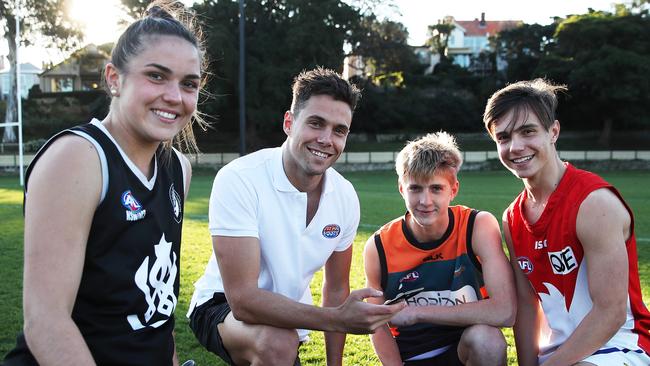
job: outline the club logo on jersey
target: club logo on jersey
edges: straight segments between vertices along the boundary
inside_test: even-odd
[[[154,245],[155,258],[146,257],[136,272],[134,278],[135,285],[143,292],[147,308],[142,314],[132,314],[127,316],[127,320],[133,330],[137,330],[147,327],[158,328],[169,320],[177,304],[177,298],[174,292],[174,285],[178,271],[177,264],[177,255],[172,249],[172,243],[166,241],[164,234],[163,234],[158,244]],[[157,312],[160,316],[153,319]]]
[[[128,221],[135,221],[143,219],[146,215],[146,211],[139,202],[133,195],[130,190],[127,190],[122,193],[121,198],[121,204],[127,209],[125,212],[127,222]]]
[[[399,280],[400,283],[407,282],[412,282],[418,280],[420,276],[418,272],[417,271],[413,271],[411,272],[410,272],[404,276]]]
[[[322,231],[322,235],[326,238],[333,239],[331,238],[336,238],[340,233],[340,226],[336,224],[329,224],[324,227]]]
[[[548,252],[549,259],[552,269],[555,274],[565,275],[570,273],[578,267],[576,258],[570,246],[566,246],[563,250],[555,252]]]
[[[522,256],[517,258],[518,263],[523,273],[527,275],[533,272],[534,267],[532,261],[527,257]]]
[[[178,194],[174,188],[174,187],[173,183],[170,187],[169,192],[169,196],[175,221],[178,223],[180,223],[182,219],[182,212],[180,195]]]

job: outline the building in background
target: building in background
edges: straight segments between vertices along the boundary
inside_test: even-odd
[[[62,62],[49,68],[40,75],[40,85],[41,91],[45,93],[56,92],[89,91],[101,88],[101,80],[102,70],[110,58],[108,51],[106,51],[105,46],[98,46],[90,44],[75,52],[68,58]]]
[[[447,17],[443,20],[455,25],[449,37],[447,52],[447,56],[453,59],[454,63],[475,72],[484,72],[486,67],[491,67],[486,61],[481,59],[481,54],[485,52],[492,51],[489,38],[502,31],[515,28],[522,25],[524,21],[518,20],[505,20],[485,21],[485,13],[481,13],[481,19],[476,18],[470,21],[455,20],[453,17]],[[506,65],[497,61],[498,68],[505,68]]]
[[[20,68],[20,81],[21,87],[20,94],[23,99],[28,98],[29,89],[33,86],[39,83],[39,75],[42,71],[41,69],[30,63],[21,63]],[[9,68],[9,63],[5,61],[4,56],[0,56],[0,100],[6,100],[9,93],[9,85],[10,73],[15,72]]]
[[[485,75],[490,73],[494,63],[497,71],[504,71],[507,67],[507,62],[498,58],[494,60],[490,59],[487,54],[493,50],[489,38],[500,32],[518,27],[524,24],[522,20],[499,20],[491,21],[485,20],[485,13],[481,13],[481,18],[469,21],[457,20],[452,16],[447,16],[437,22],[452,24],[453,28],[449,35],[445,56],[451,59],[453,63],[476,74]],[[441,57],[428,45],[412,46],[413,51],[421,64],[426,66],[423,74],[432,74]],[[344,58],[343,77],[348,78],[354,76],[364,77],[369,73],[368,66],[362,56],[351,55]]]

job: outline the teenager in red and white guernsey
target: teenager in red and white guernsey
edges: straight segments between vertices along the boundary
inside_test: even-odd
[[[516,279],[518,309],[514,331],[520,365],[564,366],[569,365],[626,366],[646,366],[650,364],[650,314],[642,299],[639,277],[633,213],[620,193],[610,184],[597,175],[577,168],[559,158],[556,145],[560,132],[560,122],[556,119],[557,93],[566,90],[565,86],[554,85],[542,79],[514,83],[494,93],[487,103],[484,115],[485,126],[495,142],[501,163],[523,182],[524,188],[503,214],[503,229]]]
[[[404,304],[382,305],[366,303],[363,299],[383,295],[380,291],[368,288],[350,292],[349,279],[352,255],[352,245],[360,218],[359,202],[352,184],[332,168],[344,149],[351,125],[353,112],[360,94],[357,88],[332,70],[318,68],[300,73],[294,80],[292,105],[284,115],[282,127],[287,137],[282,147],[263,149],[235,160],[218,171],[213,184],[209,208],[209,227],[212,238],[213,251],[202,277],[197,281],[189,310],[190,326],[201,344],[230,365],[299,365],[298,350],[300,344],[308,340],[308,330],[324,330],[327,365],[341,365],[346,333],[370,334],[403,308]],[[313,305],[309,286],[314,273],[324,267],[322,307]]]
[[[173,145],[197,148],[191,126],[196,122],[197,101],[202,83],[203,51],[199,34],[192,25],[178,19],[191,19],[191,15],[179,2],[155,1],[143,17],[130,25],[120,37],[104,70],[104,81],[111,98],[109,113],[105,118],[61,132],[48,141],[38,153],[27,171],[25,195],[24,278],[24,334],[19,335],[16,348],[7,355],[4,365],[178,365],[174,337],[174,314],[179,294],[180,248],[184,201],[189,188],[191,173],[189,161]]]

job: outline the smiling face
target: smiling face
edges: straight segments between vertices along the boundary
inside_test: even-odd
[[[289,111],[285,112],[283,127],[287,137],[283,159],[284,170],[292,183],[322,176],[326,170],[334,164],[344,149],[352,118],[352,110],[347,103],[335,100],[329,95],[313,95],[296,114]]]
[[[144,46],[142,51],[130,59],[125,70],[118,70],[112,63],[106,66],[106,81],[110,88],[114,88],[118,92],[111,105],[111,122],[119,126],[117,130],[126,132],[130,137],[142,142],[154,144],[172,139],[190,120],[196,109],[200,84],[200,61],[199,52],[195,46],[180,37],[163,35],[165,36],[148,36],[143,41]]]
[[[550,165],[550,162],[559,159],[554,144],[559,135],[560,126],[557,120],[546,130],[537,116],[532,112],[521,114],[516,121],[512,121],[513,111],[505,114],[503,118],[495,122],[493,129],[493,134],[497,147],[499,157],[503,165],[515,175],[522,179],[534,179],[543,174],[545,168]]]
[[[448,223],[448,215],[447,211],[451,202],[458,192],[459,184],[452,172],[440,171],[427,178],[414,179],[407,176],[403,177],[399,183],[399,191],[403,198],[406,206],[410,214],[408,225],[411,230],[419,241],[429,241],[437,239],[446,231]]]

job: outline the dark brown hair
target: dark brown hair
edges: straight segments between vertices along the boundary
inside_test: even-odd
[[[327,95],[338,101],[342,101],[349,105],[353,113],[361,94],[360,90],[354,85],[343,79],[339,74],[332,70],[320,67],[308,71],[304,71],[295,77],[292,87],[293,97],[291,107],[291,112],[297,116],[308,100],[314,95]]]
[[[512,110],[513,114],[507,125],[511,125],[518,120],[521,115],[527,115],[532,111],[540,121],[543,127],[548,130],[556,119],[556,111],[558,102],[557,97],[557,93],[567,91],[566,85],[556,85],[544,79],[539,78],[528,81],[520,81],[509,85],[495,92],[488,100],[483,117],[485,127],[490,135],[493,137],[494,125],[507,114]]]
[[[128,73],[128,63],[148,46],[149,37],[161,35],[180,37],[196,47],[199,55],[202,79],[200,85],[205,85],[207,63],[202,31],[195,19],[194,14],[179,1],[171,0],[156,0],[150,4],[142,17],[129,25],[119,38],[111,53],[111,62],[120,73]],[[196,109],[191,120],[171,141],[165,141],[163,145],[168,150],[173,144],[180,149],[194,153],[199,152],[192,126],[197,123],[204,131],[208,124]]]
[[[176,36],[186,40],[197,48],[201,61],[202,71],[205,65],[205,50],[203,44],[203,37],[201,29],[197,24],[192,13],[179,1],[169,1],[159,0],[151,3],[141,18],[129,25],[119,38],[111,53],[111,62],[119,71],[126,72],[129,61],[143,51],[147,36],[163,35]]]

